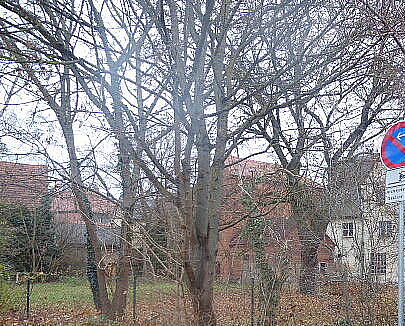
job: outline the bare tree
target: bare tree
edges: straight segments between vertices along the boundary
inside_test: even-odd
[[[23,48],[35,47],[33,52],[44,56],[40,61],[61,63],[66,75],[75,80],[75,92],[82,92],[97,110],[97,113],[86,111],[95,117],[98,113],[118,145],[117,150],[121,171],[123,206],[126,216],[124,225],[130,226],[134,192],[141,176],[159,192],[176,206],[184,223],[183,266],[193,302],[197,325],[214,325],[216,321],[212,305],[214,274],[218,236],[218,221],[224,164],[225,159],[237,145],[245,130],[255,120],[256,114],[239,121],[233,117],[246,94],[240,95],[241,85],[236,82],[235,76],[241,73],[236,63],[240,56],[249,54],[244,49],[258,37],[257,33],[265,23],[265,12],[274,9],[259,3],[208,1],[202,4],[190,2],[139,1],[123,7],[112,1],[100,8],[91,1],[82,2],[79,10],[72,3],[60,10],[47,1],[33,2],[31,8],[9,1],[2,1],[0,5],[11,14],[4,22],[9,28],[7,49],[14,61],[24,65],[24,53],[16,51],[20,57],[15,57],[17,42],[11,37],[14,27],[21,23],[30,25],[29,41],[22,42]],[[55,112],[64,133],[70,157],[72,180],[77,189],[79,199],[83,194],[75,143],[71,125],[74,109],[62,103],[70,103],[69,80],[61,78],[65,100],[59,105],[39,82],[34,83]],[[101,307],[111,315],[122,315],[125,296],[120,296],[110,304],[102,294]],[[123,263],[116,291],[124,293],[128,282],[127,263]],[[99,261],[97,240],[93,233],[90,219],[87,223],[91,241],[95,250],[95,261]],[[94,56],[89,60],[77,54],[80,47],[85,48]],[[130,227],[122,235],[130,244]],[[123,34],[112,33],[111,21]],[[121,36],[127,39],[126,48],[121,45]],[[99,274],[98,287],[104,287],[102,278]],[[88,211],[83,197],[83,212]],[[122,260],[127,261],[125,249]],[[257,114],[264,115],[266,108]],[[85,33],[90,41],[82,38]],[[23,67],[28,71],[32,67]]]
[[[60,12],[53,4],[46,2],[32,3],[30,7],[23,7],[16,3],[5,2],[1,5],[11,13],[7,18],[2,20],[3,28],[8,31],[2,38],[4,48],[8,53],[8,58],[14,61],[19,69],[23,69],[26,79],[35,86],[39,95],[49,106],[56,117],[60,127],[66,144],[69,160],[69,179],[85,223],[88,237],[88,274],[94,298],[95,305],[111,318],[120,318],[124,313],[130,266],[132,235],[131,227],[134,196],[134,177],[136,183],[136,174],[132,174],[129,164],[128,155],[119,136],[120,130],[115,127],[114,131],[120,146],[119,158],[120,164],[120,175],[122,182],[122,209],[124,213],[124,222],[122,226],[122,236],[121,255],[116,286],[112,300],[108,298],[105,276],[98,266],[102,259],[101,244],[97,234],[94,218],[90,203],[87,197],[81,169],[81,161],[77,153],[78,148],[74,124],[78,121],[77,117],[83,112],[80,108],[81,101],[79,83],[87,90],[88,95],[93,96],[88,86],[83,69],[88,71],[89,66],[94,66],[85,61],[75,66],[76,58],[72,52],[77,41],[78,34],[73,33],[78,26],[96,26],[102,24],[99,12],[91,1],[87,3],[89,23],[78,18],[74,2],[66,4]],[[12,22],[20,18],[28,24],[35,26],[33,35],[27,34],[15,40],[12,36]],[[115,121],[122,122],[122,106],[117,106],[117,101],[121,100],[116,76],[111,79],[112,86],[108,90],[114,92],[118,92],[116,96],[112,96],[112,110]],[[99,40],[104,46],[103,54],[107,60],[107,65],[113,75],[122,63],[112,64],[111,50],[108,46],[105,33],[99,32]],[[44,74],[44,66],[51,60],[56,60],[54,69]],[[56,87],[49,83],[50,79],[56,81]],[[125,57],[129,53],[121,53],[121,58]],[[96,78],[94,68],[90,70]],[[45,21],[45,24],[38,24],[38,21]],[[38,8],[42,10],[41,14],[37,13]],[[101,66],[97,72],[102,71]],[[131,47],[130,54],[134,51]],[[32,52],[27,51],[28,47]],[[92,43],[97,47],[97,43]]]
[[[302,266],[300,288],[302,292],[310,294],[316,292],[316,277],[318,266],[317,253],[329,222],[330,208],[327,197],[310,195],[319,186],[309,187],[304,178],[311,177],[328,187],[327,178],[344,157],[353,155],[360,146],[380,133],[383,127],[401,111],[395,107],[400,97],[398,86],[401,80],[399,71],[392,74],[382,75],[380,55],[386,49],[383,42],[368,35],[367,30],[357,18],[350,19],[344,8],[317,3],[302,7],[294,22],[299,27],[295,30],[283,30],[278,33],[266,31],[266,41],[273,44],[283,36],[283,43],[270,47],[273,52],[272,60],[267,69],[261,68],[258,72],[262,79],[263,90],[254,95],[255,100],[247,111],[249,115],[257,107],[268,108],[268,114],[257,122],[251,131],[254,135],[262,137],[273,151],[274,155],[285,169],[290,172],[289,179],[290,192],[287,200],[291,203],[303,247],[302,252]],[[324,14],[316,19],[318,25],[313,24],[315,12]],[[250,89],[254,85],[250,83],[245,86]],[[375,133],[371,132],[374,127],[378,128]],[[294,62],[289,67],[285,62]],[[322,180],[322,175],[326,176],[326,182]],[[275,74],[278,79],[271,79]],[[387,113],[391,109],[392,115]]]
[[[46,0],[21,3],[9,0],[0,0],[0,7],[6,12],[0,23],[5,32],[1,34],[1,50],[17,67],[7,76],[14,76],[25,92],[34,84],[36,90],[30,93],[50,107],[62,131],[69,157],[70,178],[89,233],[90,258],[94,252],[93,267],[101,260],[97,235],[94,230],[91,208],[86,200],[82,158],[78,154],[81,150],[77,124],[86,122],[90,131],[108,138],[110,155],[117,157],[123,215],[122,234],[122,250],[114,298],[108,299],[105,282],[100,270],[92,269],[95,294],[100,297],[100,309],[112,318],[122,317],[126,304],[135,208],[145,188],[172,204],[181,221],[182,238],[181,257],[185,280],[191,295],[197,325],[217,325],[213,305],[213,290],[225,159],[246,139],[246,130],[266,139],[290,177],[290,201],[294,208],[303,243],[309,243],[303,253],[304,271],[310,281],[304,292],[313,291],[314,256],[324,233],[324,212],[320,195],[315,200],[301,195],[308,193],[301,179],[308,150],[321,143],[326,164],[337,161],[346,152],[355,149],[367,126],[374,122],[388,100],[378,98],[379,80],[367,84],[369,72],[362,63],[373,59],[374,43],[368,44],[336,27],[350,22],[339,13],[341,9],[307,1],[274,3],[265,1],[207,1],[140,0],[124,3],[111,0],[100,3],[89,0],[52,3]],[[370,101],[365,100],[364,108],[349,116],[348,109],[328,102],[343,103],[359,86],[368,84]],[[357,118],[360,111],[361,119],[340,148],[329,146],[340,122]],[[96,156],[94,147],[88,154]],[[6,94],[14,94],[11,86]],[[288,113],[292,118],[281,119]]]

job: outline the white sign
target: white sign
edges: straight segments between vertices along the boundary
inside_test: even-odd
[[[405,167],[400,168],[387,170],[386,177],[386,181],[385,202],[388,203],[392,203],[405,201]]]

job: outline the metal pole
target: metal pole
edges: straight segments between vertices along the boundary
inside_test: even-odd
[[[135,325],[136,323],[137,312],[136,308],[137,300],[136,296],[137,294],[137,276],[135,272],[134,271],[133,282],[133,318]]]
[[[31,286],[30,285],[31,281],[30,278],[28,278],[27,283],[27,289],[26,306],[26,312],[27,318],[29,317],[30,309],[30,290]]]
[[[399,216],[398,239],[399,255],[398,266],[398,326],[404,326],[404,206],[405,202],[401,201],[399,205]]]
[[[251,277],[251,326],[254,326],[254,277]]]

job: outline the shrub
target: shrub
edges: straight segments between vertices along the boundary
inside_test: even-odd
[[[0,264],[0,312],[4,312],[12,310],[16,310],[19,309],[23,302],[24,294],[23,290],[19,289],[5,280],[4,277],[6,274],[4,265]]]

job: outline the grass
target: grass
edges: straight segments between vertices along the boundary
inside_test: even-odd
[[[348,319],[351,326],[373,325],[386,326],[396,325],[396,287],[386,287],[374,292],[364,292],[368,288],[362,288],[357,284],[342,286],[323,287],[318,295],[313,297],[301,295],[293,291],[288,291],[282,294],[278,319],[279,326],[325,326],[348,325]],[[113,325],[102,320],[102,316],[93,309],[91,292],[85,278],[74,278],[70,277],[54,283],[34,284],[32,295],[32,313],[29,321],[24,316],[23,309],[18,313],[11,313],[4,317],[0,316],[0,325],[41,325],[66,326]],[[141,280],[138,284],[137,298],[138,326],[169,326],[190,325],[191,308],[189,296],[181,296],[175,283],[160,281],[145,281]],[[215,307],[218,319],[218,325],[225,326],[237,325],[241,326],[250,325],[250,287],[237,284],[228,284],[220,283],[215,286]],[[126,320],[115,325],[132,325],[132,292],[128,299],[128,307]],[[257,321],[259,313],[256,299],[255,317]],[[21,292],[26,287],[22,285],[17,287]],[[350,305],[343,304],[348,300]]]
[[[22,289],[17,289],[11,284],[7,282],[0,279],[0,313],[6,311],[19,309],[21,306],[23,301],[24,295],[24,293]]]
[[[92,294],[86,277],[64,277],[59,282],[41,283],[34,283],[32,288],[31,299],[31,305],[33,308],[38,307],[58,305],[59,306],[63,305],[70,306],[75,304],[92,305]],[[161,281],[147,281],[139,280],[137,287],[137,296],[140,300],[149,301],[154,300],[163,294],[175,294],[177,291],[177,284],[173,282]],[[215,293],[221,293],[226,291],[231,292],[243,290],[239,284],[232,284],[218,283],[215,287]],[[17,287],[19,291],[25,292],[25,283]],[[132,283],[129,295],[132,299],[133,293]]]
[[[39,306],[62,305],[66,303],[70,305],[73,304],[92,304],[92,295],[88,284],[85,279],[75,277],[73,278],[65,278],[60,281],[62,282],[40,283],[33,284],[31,296],[31,304],[33,308]]]
[[[58,282],[44,283],[36,283],[33,285],[31,297],[31,304],[33,308],[38,306],[67,305],[77,304],[90,305],[92,304],[92,294],[87,279],[78,277],[65,277]],[[147,281],[149,282],[140,281],[138,282],[137,297],[142,300],[153,300],[162,293],[175,293],[177,285],[175,283],[158,281],[154,282]],[[21,291],[25,289],[25,285],[21,285],[18,287]],[[133,294],[133,289],[131,285],[130,293],[131,299]]]

